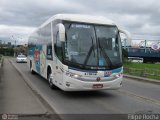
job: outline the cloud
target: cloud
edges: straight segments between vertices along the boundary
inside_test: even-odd
[[[1,32],[0,36],[2,36],[10,33],[13,34],[20,34],[24,35],[24,34],[33,32],[35,29],[34,27],[28,27],[18,26],[14,26],[0,25],[0,34]],[[19,31],[18,33],[16,32]]]
[[[60,13],[68,13],[72,11],[74,13],[84,9],[82,5],[77,4],[74,2],[70,3],[65,0],[40,0],[42,1],[36,0],[33,1],[31,0],[24,1],[20,0],[14,0],[14,2],[11,0],[8,2],[9,0],[4,1],[6,2],[2,2],[1,6],[0,17],[1,18],[0,21],[1,24],[15,25],[32,26],[37,26],[41,24],[50,17],[55,14]]]
[[[28,35],[29,35],[37,28],[33,27],[28,27],[18,26],[14,26],[0,25],[0,40],[3,40],[7,42],[12,42],[12,43],[16,40],[18,44],[23,44],[21,43],[25,44],[27,43]]]
[[[75,0],[80,3],[78,4],[82,4],[85,6],[89,8],[89,12],[94,10],[93,14],[104,15],[114,20],[114,21],[130,31],[131,33],[142,34],[146,34],[159,35],[160,37],[160,31],[159,33],[158,28],[160,29],[159,21],[160,19],[160,2],[156,0],[141,0],[137,1],[133,0],[109,0],[103,1],[93,0],[89,0],[85,1],[85,4],[82,3],[81,0]],[[147,25],[147,29],[146,31],[146,27]]]
[[[117,23],[118,25],[122,26],[133,34],[149,35],[153,35],[160,36],[160,30],[159,32],[160,26],[159,22],[160,18],[160,1],[156,0],[141,0],[137,1],[133,0],[102,0],[104,1],[96,0],[42,0],[1,0],[0,9],[0,34],[4,36],[8,34],[24,34],[28,35],[32,29],[41,25],[42,23],[55,14],[60,13],[75,13],[95,15],[99,15],[107,17],[111,19]],[[20,32],[23,31],[23,33]]]

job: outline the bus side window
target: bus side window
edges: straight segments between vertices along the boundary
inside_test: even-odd
[[[59,36],[57,31],[56,38],[56,44],[55,42],[54,47],[56,55],[60,60],[61,62],[62,60],[62,44],[60,40],[59,41]]]
[[[52,51],[52,46],[53,45],[49,44],[47,46],[47,59],[49,60],[53,60]]]

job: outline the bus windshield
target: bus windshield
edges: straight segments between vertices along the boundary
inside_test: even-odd
[[[110,69],[117,68],[122,66],[121,46],[121,42],[118,30],[116,26],[103,25],[89,24],[81,23],[65,22],[64,25],[65,25],[66,33],[66,39],[64,47],[64,62],[69,66],[75,66],[79,68],[88,69]]]

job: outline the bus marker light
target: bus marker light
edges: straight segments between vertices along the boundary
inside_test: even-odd
[[[124,75],[121,73],[117,74],[116,73],[115,77],[118,78]]]
[[[70,87],[70,83],[68,82],[66,82],[66,86],[69,87]]]

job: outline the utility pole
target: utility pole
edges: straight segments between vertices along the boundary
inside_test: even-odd
[[[145,39],[145,54],[147,50],[146,51],[147,47],[147,41]]]

